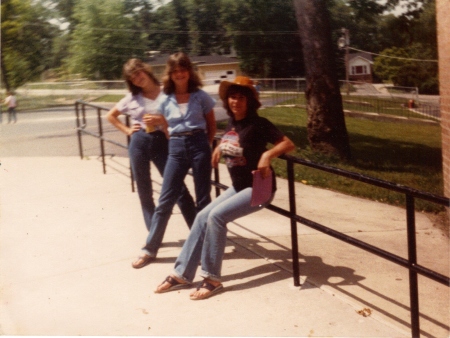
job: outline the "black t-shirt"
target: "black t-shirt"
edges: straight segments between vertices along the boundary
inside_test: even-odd
[[[257,169],[258,162],[261,156],[266,150],[267,143],[275,144],[283,138],[284,134],[280,131],[267,119],[259,116],[249,117],[239,121],[229,120],[225,133],[219,145],[223,156],[231,177],[233,186],[238,192],[248,187],[252,187],[252,171]],[[275,175],[273,175],[273,191],[276,191],[275,179]]]

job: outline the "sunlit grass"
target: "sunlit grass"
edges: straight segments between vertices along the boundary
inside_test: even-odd
[[[344,162],[336,158],[330,158],[312,151],[307,140],[307,117],[304,109],[294,108],[268,108],[260,111],[260,115],[268,118],[282,130],[297,145],[297,150],[290,155],[350,171],[435,194],[443,195],[443,184],[441,146],[441,131],[439,125],[419,125],[376,121],[346,117],[346,124],[349,135],[352,159]],[[406,201],[404,195],[304,166],[296,164],[295,169],[296,180],[303,183],[395,205],[404,206]],[[437,212],[443,210],[440,206],[417,199],[416,206],[418,210]],[[286,178],[286,166],[285,161],[277,159],[274,162],[277,174]]]
[[[307,137],[307,117],[305,109],[300,108],[273,107],[260,110],[260,115],[268,118],[282,130],[297,145],[297,149],[292,155],[310,160],[314,162],[324,164],[410,187],[434,194],[443,195],[443,185],[441,144],[441,130],[439,125],[393,123],[346,117],[346,124],[349,135],[352,157],[350,161],[345,162],[316,153],[311,150]],[[352,195],[401,206],[405,205],[405,199],[403,195],[338,176],[296,164],[295,169],[295,177],[298,182],[341,192]],[[20,110],[37,109],[53,106],[73,105],[76,100],[90,98],[75,96],[55,96],[40,97],[18,97]],[[437,212],[443,209],[432,203],[416,200],[416,208],[420,210]],[[124,95],[107,95],[91,99],[91,102],[118,102]],[[279,176],[286,177],[286,166],[285,161],[276,159],[273,164]],[[219,129],[225,127],[225,123],[218,123]],[[295,103],[302,102],[303,98],[297,98]]]

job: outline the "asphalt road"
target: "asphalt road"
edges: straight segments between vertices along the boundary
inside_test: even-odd
[[[3,112],[3,122],[0,126],[0,157],[11,157],[76,156],[80,155],[77,133],[76,115],[74,106],[51,108],[34,111],[17,112],[17,123],[7,124],[7,114]],[[100,156],[100,143],[98,139],[89,135],[83,135],[82,139],[83,157]],[[121,144],[126,145],[126,136],[114,128],[103,116],[101,121],[105,138]],[[86,130],[98,134],[98,121],[96,109],[86,109]],[[127,149],[105,141],[105,153],[111,156],[127,156]],[[216,120],[222,120],[227,118],[219,100],[215,108]],[[106,111],[104,109],[101,116],[105,115]],[[107,107],[105,104],[99,105]]]
[[[3,122],[0,126],[0,157],[9,157],[58,156],[71,156],[78,155],[78,148],[74,107],[62,107],[29,112],[17,111],[17,123],[11,124],[7,124],[6,114],[3,115]]]

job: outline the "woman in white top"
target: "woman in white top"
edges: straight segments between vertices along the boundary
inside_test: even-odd
[[[113,107],[106,115],[108,121],[125,134],[131,137],[128,150],[133,174],[137,187],[146,227],[150,231],[155,206],[152,194],[152,186],[150,170],[150,162],[154,163],[160,174],[163,175],[168,155],[168,148],[167,125],[164,119],[157,109],[167,96],[161,90],[158,81],[152,72],[151,67],[147,64],[138,59],[129,59],[123,67],[123,76],[130,92]],[[196,215],[195,202],[184,184],[183,184],[177,203],[189,228],[190,228]],[[122,114],[128,114],[132,121],[132,126],[128,128],[118,117]]]
[[[15,124],[17,122],[16,111],[17,101],[15,96],[13,92],[8,92],[8,95],[4,101],[8,108],[8,123],[14,121]]]

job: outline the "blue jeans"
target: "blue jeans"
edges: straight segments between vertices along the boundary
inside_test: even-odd
[[[143,129],[132,134],[129,146],[129,154],[133,175],[135,180],[143,214],[146,227],[150,232],[155,207],[153,195],[150,167],[150,162],[153,162],[162,177],[167,160],[168,150],[168,141],[163,132],[159,131],[147,134]],[[182,183],[177,203],[189,228],[191,227],[196,215],[195,203],[186,186]]]
[[[9,107],[8,110],[8,123],[13,122],[11,121],[17,122],[16,111],[14,107]]]
[[[152,227],[148,236],[146,244],[143,249],[146,254],[155,257],[161,245],[165,231],[175,203],[177,198],[180,194],[184,180],[190,168],[192,168],[195,189],[197,213],[211,202],[210,194],[211,188],[211,150],[206,134],[202,132],[189,136],[171,137],[169,141],[169,154],[163,177],[163,183],[160,197],[152,221]]]
[[[246,188],[238,193],[232,186],[201,211],[197,215],[190,233],[175,263],[174,275],[188,282],[192,282],[195,276],[200,261],[202,266],[201,277],[213,280],[220,281],[222,264],[223,257],[226,245],[227,223],[260,210],[271,202],[272,198],[265,204],[261,206],[251,206],[251,202],[252,188]]]

